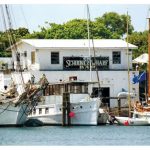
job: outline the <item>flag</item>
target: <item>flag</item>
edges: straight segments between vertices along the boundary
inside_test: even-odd
[[[134,74],[134,76],[132,80],[132,83],[135,84],[139,82],[138,78],[139,77]]]
[[[146,72],[145,72],[141,73],[141,74],[137,76],[138,75],[134,75],[133,80],[132,78],[132,83],[135,84],[143,81],[146,80]]]
[[[146,80],[146,73],[144,72],[140,74],[138,79],[140,83],[141,82],[143,81]]]

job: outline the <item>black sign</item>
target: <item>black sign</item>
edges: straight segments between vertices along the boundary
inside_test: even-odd
[[[63,69],[66,70],[90,70],[90,58],[88,57],[63,57]],[[93,58],[92,56],[91,61],[91,68],[92,70],[96,70],[96,66],[97,68],[97,70],[108,70],[109,68],[109,57],[97,57]]]

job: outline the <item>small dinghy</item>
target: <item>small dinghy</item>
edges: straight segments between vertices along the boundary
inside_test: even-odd
[[[143,126],[150,125],[149,120],[145,118],[136,118],[122,117],[115,117],[116,120],[119,125],[132,126]]]

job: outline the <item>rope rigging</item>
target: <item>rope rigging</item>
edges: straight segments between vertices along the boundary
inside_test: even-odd
[[[35,107],[37,103],[40,99],[41,94],[43,90],[47,87],[48,83],[48,82],[46,78],[47,77],[43,77],[40,82],[39,87],[34,86],[34,89],[32,84],[30,83],[25,84],[23,76],[23,73],[21,67],[20,61],[20,57],[18,49],[16,42],[17,41],[15,36],[12,32],[12,30],[13,28],[11,15],[13,15],[14,14],[10,14],[10,10],[8,5],[4,5],[4,9],[2,5],[1,4],[1,9],[3,21],[4,27],[9,40],[9,44],[12,51],[12,46],[13,46],[15,50],[16,56],[18,59],[19,60],[18,63],[19,70],[18,70],[21,75],[21,85],[23,85],[24,91],[21,95],[15,97],[17,101],[13,102],[13,106],[15,107],[19,106],[21,107],[23,112],[20,117],[19,120],[20,121],[24,115],[28,115],[29,112]],[[12,105],[12,101],[9,101],[7,107],[3,108],[4,106],[2,101],[2,105],[1,103],[0,108],[2,110],[0,113],[0,115],[4,113],[5,111],[20,112],[12,109],[8,109],[10,108],[8,107]],[[24,109],[23,106],[25,103],[26,105],[26,107]],[[6,17],[8,21],[7,23],[6,21]],[[5,7],[5,12],[4,10]],[[6,96],[7,98],[7,95]]]

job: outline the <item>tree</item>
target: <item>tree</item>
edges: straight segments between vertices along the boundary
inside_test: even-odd
[[[49,23],[49,27],[50,26],[47,30],[45,37],[47,39],[65,39],[64,35],[65,37],[64,29],[63,25],[54,23]]]
[[[5,50],[10,46],[9,37],[7,36],[13,35],[15,39],[15,41],[18,41],[19,39],[25,37],[28,33],[29,35],[29,30],[25,28],[20,28],[16,29],[10,29],[4,32],[1,31],[0,34],[0,57],[9,57],[11,56],[11,52],[6,52]]]
[[[83,19],[74,19],[70,21],[69,21],[65,24],[64,25],[64,31],[66,35],[66,38],[69,39],[86,39],[88,38],[87,27],[87,21]]]
[[[23,37],[27,35],[28,33],[29,35],[29,30],[26,28],[21,27],[23,28],[17,28],[19,29],[15,30],[15,34],[19,37],[17,38],[22,37]]]
[[[101,17],[99,17],[95,19],[95,22],[97,25],[98,28],[98,24],[103,24],[105,30],[104,35],[104,39],[105,37],[105,36],[108,38],[114,38],[114,39],[118,38],[122,38],[126,32],[127,30],[127,15],[120,15],[114,12],[108,12],[110,13],[106,13]],[[129,32],[130,35],[132,33],[134,29],[132,25],[131,24],[131,18],[132,17],[128,16]],[[106,36],[105,33],[108,33],[108,35]],[[98,33],[101,34],[101,32]],[[103,29],[102,32],[103,34]]]
[[[148,51],[148,31],[143,31],[145,32],[136,32],[132,33],[129,37],[129,42],[139,47],[137,48],[139,49],[133,50],[133,59],[144,53],[147,53]]]
[[[114,39],[121,38],[125,35],[127,28],[126,30],[127,22],[127,16],[125,15],[120,15],[114,12],[109,12],[111,13],[106,13],[101,17],[95,18],[95,20],[94,21],[90,21],[90,34],[93,38],[100,39]],[[85,19],[73,19],[63,24],[49,23],[47,24],[50,25],[46,28],[42,27],[41,30],[42,28],[41,32],[35,32],[33,37],[41,38],[42,37],[38,34],[42,35],[43,38],[50,39],[87,39],[87,20]],[[131,24],[131,19],[129,15],[129,33],[131,34],[133,30],[133,26]],[[44,36],[45,33],[45,38]]]

